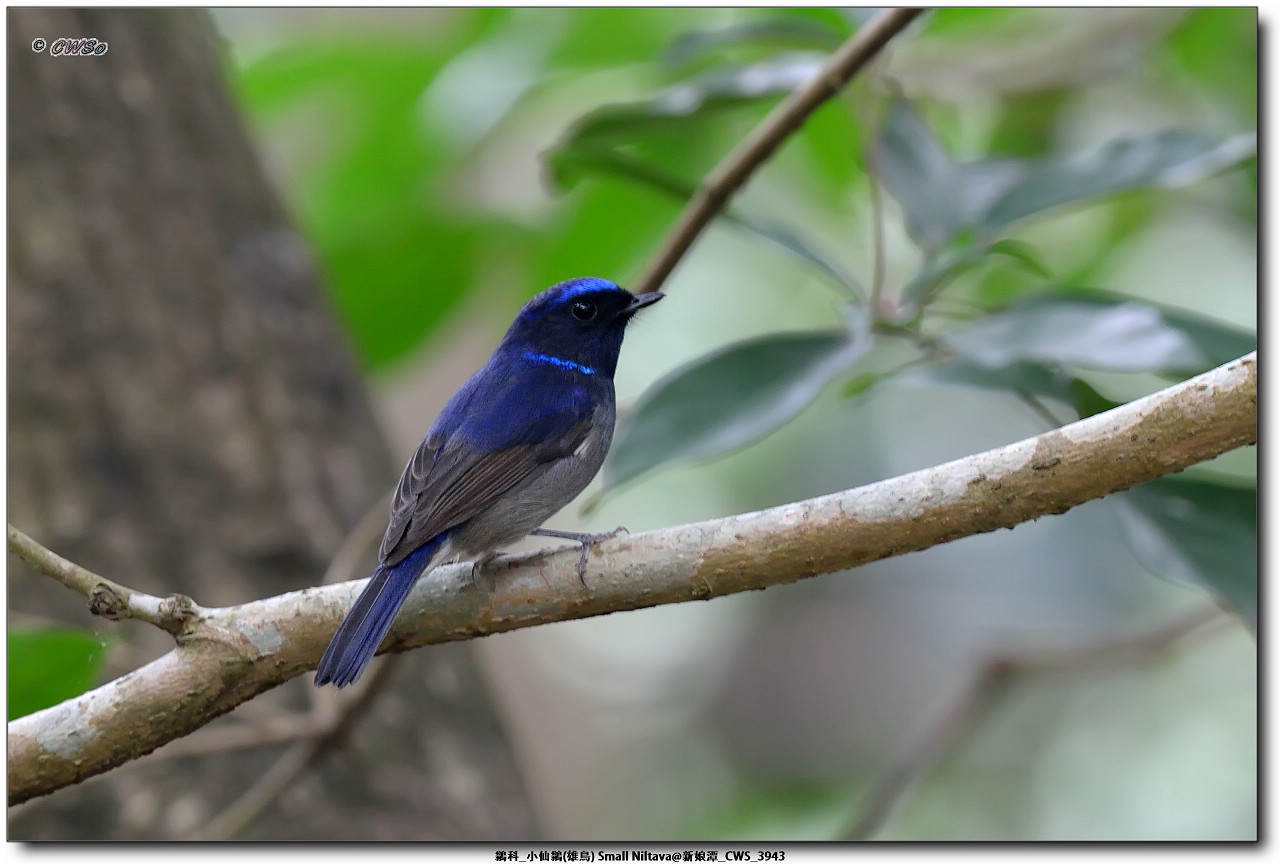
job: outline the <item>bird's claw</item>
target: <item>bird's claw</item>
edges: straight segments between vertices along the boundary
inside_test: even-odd
[[[583,587],[587,587],[585,580],[585,572],[588,556],[591,548],[599,543],[616,537],[621,533],[630,533],[624,526],[619,526],[612,531],[593,534],[587,534],[581,535],[578,541],[581,545],[581,552],[577,568],[579,580]]]
[[[482,569],[499,556],[499,552],[489,551],[476,558],[472,563],[470,576],[472,584],[483,588],[487,588],[491,591],[494,586],[491,584],[487,586],[480,585],[478,578]]]
[[[628,529],[623,526],[619,526],[612,531],[592,534],[556,531],[551,529],[539,529],[531,533],[543,536],[547,536],[576,541],[581,545],[581,554],[576,568],[579,579],[584,588],[588,587],[585,581],[585,571],[590,548],[599,543],[615,537],[620,533],[629,533]]]

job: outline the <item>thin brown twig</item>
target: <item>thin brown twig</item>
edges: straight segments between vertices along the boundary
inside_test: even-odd
[[[1128,633],[1076,647],[995,654],[981,663],[963,692],[918,733],[902,757],[890,765],[868,792],[858,815],[844,836],[850,840],[869,840],[883,825],[917,778],[952,749],[1022,676],[1055,672],[1079,673],[1109,667],[1141,665],[1161,659],[1191,636],[1207,634],[1213,625],[1222,625],[1232,619],[1215,606],[1205,605],[1175,619],[1136,633]]]
[[[710,222],[751,175],[816,109],[833,96],[895,36],[925,10],[919,9],[892,9],[884,12],[862,27],[836,51],[822,69],[788,96],[732,151],[705,178],[682,212],[677,222],[642,275],[632,283],[631,290],[638,294],[657,290]]]
[[[8,548],[39,572],[90,599],[90,612],[112,620],[135,619],[149,623],[174,635],[181,633],[191,619],[203,611],[190,598],[176,594],[165,599],[132,589],[101,576],[52,552],[9,523],[8,528]]]
[[[243,721],[220,726],[209,726],[186,738],[179,739],[141,758],[138,763],[198,757],[255,749],[305,740],[324,734],[332,724],[332,720],[320,720],[315,713],[298,714],[280,713],[275,721],[263,726]]]
[[[332,747],[337,745],[352,729],[356,721],[370,708],[397,665],[401,655],[384,658],[347,702],[338,718],[323,731],[307,740],[300,740],[290,746],[256,782],[188,839],[206,841],[230,840],[237,835],[305,773],[308,768]]]

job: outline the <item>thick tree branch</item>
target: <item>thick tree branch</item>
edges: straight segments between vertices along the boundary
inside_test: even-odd
[[[1031,439],[868,486],[761,511],[613,539],[594,550],[583,588],[576,573],[577,549],[498,559],[472,585],[469,563],[439,568],[420,582],[408,600],[386,645],[392,651],[558,621],[723,595],[792,582],[1033,520],[1183,469],[1257,440],[1256,352],[1163,391]],[[140,669],[85,695],[9,723],[9,791],[11,805],[99,774],[188,733],[254,696],[312,668],[363,581],[309,589],[229,608],[203,610],[175,650]]]
[[[719,163],[703,181],[680,215],[679,219],[642,275],[628,287],[636,294],[657,291],[696,239],[737,190],[817,108],[839,92],[858,71],[874,58],[889,41],[925,10],[921,9],[890,9],[880,14],[841,45],[822,68],[775,107],[745,139]]]

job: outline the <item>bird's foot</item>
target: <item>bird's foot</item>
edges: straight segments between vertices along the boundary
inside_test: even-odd
[[[494,588],[493,580],[490,580],[490,584],[484,585],[480,585],[479,576],[482,569],[500,555],[494,551],[489,551],[476,558],[472,564],[470,577],[472,584],[487,589],[491,594]]]
[[[559,531],[551,529],[537,529],[530,533],[534,535],[545,536],[577,542],[581,545],[581,552],[577,568],[578,577],[584,588],[587,587],[584,576],[588,555],[591,547],[606,540],[614,538],[620,533],[630,533],[624,526],[620,526],[612,531],[592,534]]]

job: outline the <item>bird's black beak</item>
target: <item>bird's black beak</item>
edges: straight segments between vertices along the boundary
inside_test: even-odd
[[[631,316],[641,309],[661,300],[665,295],[658,292],[649,292],[635,297],[622,311],[625,316]]]

